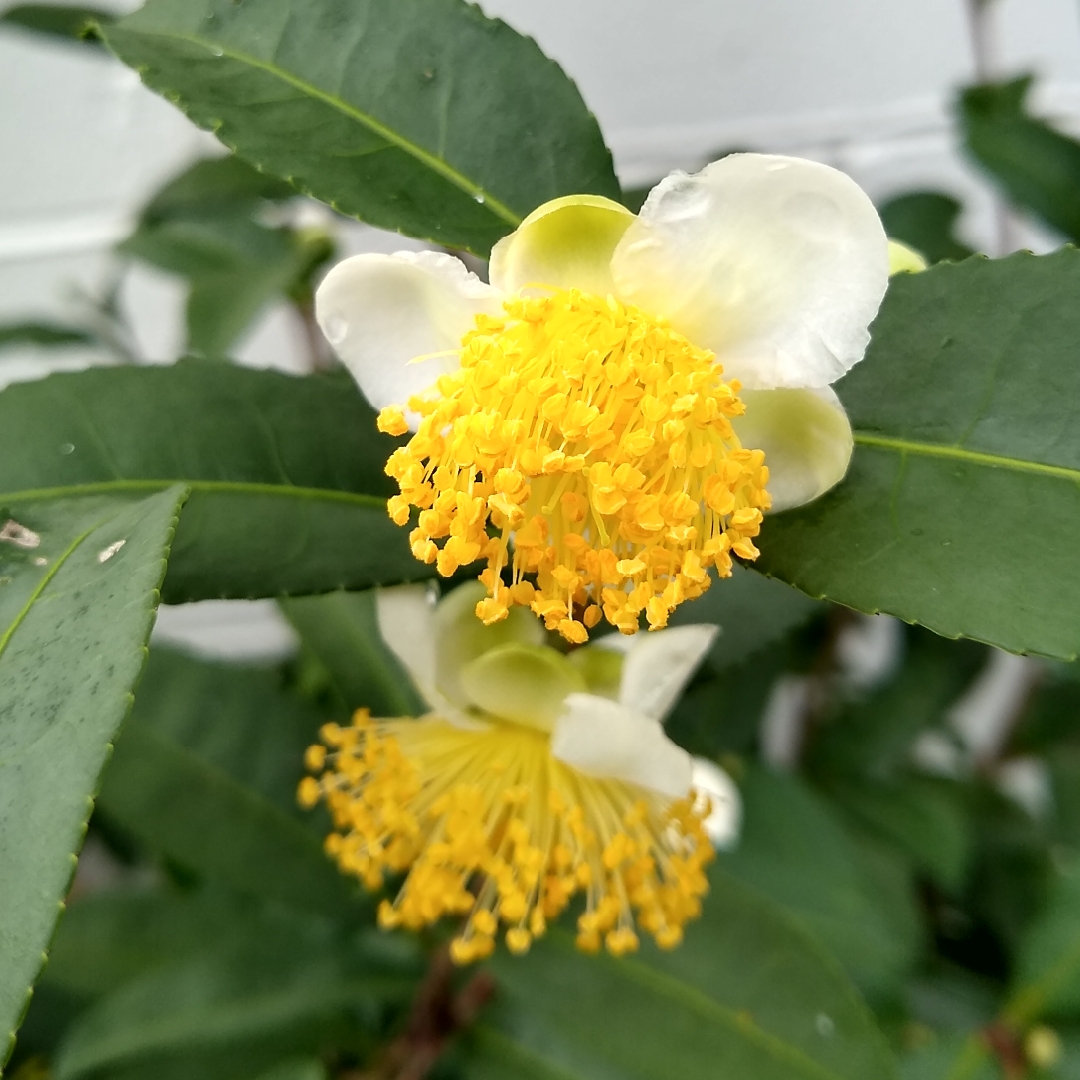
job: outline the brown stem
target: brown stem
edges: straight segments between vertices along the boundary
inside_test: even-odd
[[[489,972],[479,971],[459,990],[455,990],[453,979],[455,969],[450,959],[448,947],[442,946],[434,953],[427,973],[417,992],[404,1032],[389,1044],[368,1069],[341,1074],[338,1080],[423,1080],[456,1034],[473,1023],[496,989],[494,981]]]

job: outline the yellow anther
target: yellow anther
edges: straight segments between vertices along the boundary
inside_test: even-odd
[[[528,951],[532,943],[532,935],[529,930],[522,928],[514,928],[507,931],[505,938],[508,949],[516,955],[523,955]]]
[[[315,806],[319,801],[322,795],[322,791],[321,786],[317,780],[312,777],[305,777],[301,782],[299,786],[297,795],[299,805],[304,808],[309,809]]]
[[[575,290],[555,290],[548,296],[508,299],[504,320],[481,315],[462,341],[460,369],[437,380],[438,398],[411,400],[407,405],[422,416],[417,432],[386,464],[402,491],[387,503],[393,521],[406,525],[413,507],[422,511],[409,543],[415,556],[447,576],[478,558],[487,558],[489,571],[483,580],[498,603],[484,608],[486,622],[502,618],[509,604],[529,605],[575,643],[603,616],[625,633],[636,631],[640,612],[648,610],[650,626],[662,625],[673,607],[704,592],[710,578],[681,570],[692,553],[691,566],[730,574],[731,554],[753,559],[758,551],[751,541],[769,504],[762,453],[741,449],[730,422],[744,411],[735,383],[725,383],[712,355],[637,308]],[[402,433],[406,414],[394,406],[379,415],[382,429]],[[512,575],[513,585],[503,591],[504,572]]]
[[[388,406],[381,411],[377,419],[377,426],[379,431],[395,436],[403,435],[408,429],[408,425],[402,409],[398,406]]]
[[[697,915],[708,884],[703,869],[713,855],[702,825],[701,809],[684,799],[678,802],[579,774],[551,757],[548,735],[522,725],[496,724],[481,730],[464,730],[436,718],[374,721],[361,710],[348,729],[326,724],[320,734],[336,753],[325,755],[322,778],[306,777],[299,790],[305,806],[324,799],[335,824],[325,849],[343,870],[376,891],[388,877],[407,874],[396,900],[380,903],[377,922],[384,928],[420,929],[444,917],[466,918],[465,929],[451,944],[452,959],[462,965],[490,956],[502,924],[509,950],[522,954],[581,892],[588,907],[578,922],[580,948],[622,955],[638,948],[635,924],[666,948],[678,943],[684,922]]]

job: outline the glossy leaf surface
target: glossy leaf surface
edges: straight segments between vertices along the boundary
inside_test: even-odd
[[[411,557],[405,531],[386,516],[385,498],[394,491],[382,468],[394,444],[375,430],[374,417],[350,379],[343,375],[297,378],[207,361],[184,361],[172,367],[98,369],[12,386],[0,393],[0,500],[46,505],[57,499],[98,493],[135,498],[182,481],[192,492],[180,521],[164,591],[167,602],[223,597],[247,597],[323,591],[431,576],[432,570]]]
[[[0,1056],[5,1058],[62,906],[110,743],[127,712],[143,662],[182,489],[174,487],[138,502],[106,497],[17,504],[0,497],[0,778],[0,957]]]
[[[701,920],[689,926],[684,946],[668,954],[646,946],[640,955],[616,960],[604,955],[588,958],[575,950],[572,937],[559,929],[534,946],[525,963],[500,953],[493,965],[500,984],[494,1004],[482,1018],[468,1046],[466,1075],[473,1080],[510,1076],[583,1080],[602,1076],[630,1080],[662,1080],[674,1076],[730,1075],[765,1080],[862,1080],[885,1080],[894,1075],[893,1063],[866,1009],[830,961],[758,895],[717,872]]]
[[[239,5],[227,0],[151,0],[143,9],[104,30],[109,46],[154,89],[178,103],[197,124],[210,129],[245,159],[342,211],[375,225],[484,254],[538,204],[561,195],[587,191],[619,198],[619,188],[598,127],[570,79],[530,41],[462,0],[255,0]]]
[[[867,357],[836,385],[855,429],[856,450],[847,479],[818,501],[765,522],[760,567],[806,591],[866,611],[885,611],[949,637],[968,636],[1011,650],[1073,659],[1080,651],[1080,579],[1075,572],[1075,536],[1080,525],[1080,427],[1074,403],[1080,398],[1080,368],[1075,361],[1075,343],[1080,335],[1080,252],[1068,249],[1049,256],[1015,255],[997,262],[978,258],[894,278],[875,324]]]

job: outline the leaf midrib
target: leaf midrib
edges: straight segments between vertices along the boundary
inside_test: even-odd
[[[606,954],[593,958],[594,963],[609,963],[643,987],[662,997],[679,1002],[700,1015],[721,1024],[754,1044],[768,1055],[789,1065],[818,1080],[844,1080],[842,1075],[816,1061],[799,1048],[763,1029],[755,1023],[747,1023],[736,1010],[728,1008],[695,987],[643,963],[626,957],[613,960]],[[565,951],[576,952],[572,939],[565,931],[555,929],[548,932],[548,937]]]
[[[91,534],[99,528],[108,518],[97,522],[74,539],[43,576],[11,623],[0,637],[0,658],[6,650],[15,633],[28,616],[31,610],[60,570]]]
[[[120,27],[120,31],[146,37],[182,41],[203,49],[218,58],[226,57],[271,75],[300,91],[326,104],[368,128],[372,132],[405,152],[481,203],[495,215],[514,228],[521,224],[522,218],[481,186],[470,180],[446,162],[336,95],[324,91],[273,63],[255,57],[217,41],[212,42],[190,34],[166,33],[138,28]]]
[[[178,478],[152,479],[102,481],[1,493],[0,502],[8,504],[104,494],[157,492],[181,483],[193,493],[244,494],[271,495],[275,497],[344,503],[371,509],[385,509],[386,501],[385,497],[326,488],[319,488],[263,482],[198,480]]]
[[[856,430],[853,434],[856,445],[892,450],[904,454],[940,458],[1021,472],[1039,474],[1080,483],[1080,469],[1058,466],[967,449],[954,444],[941,444],[917,441]]]

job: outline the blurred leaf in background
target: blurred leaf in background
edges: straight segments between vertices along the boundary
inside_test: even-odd
[[[17,4],[0,13],[0,23],[41,34],[60,40],[86,44],[100,49],[102,43],[97,27],[113,21],[116,15],[102,8],[57,4]]]
[[[1080,242],[1080,143],[1030,113],[1026,102],[1034,81],[1031,75],[1009,81],[973,86],[962,92],[958,104],[958,114],[967,152],[988,171],[1007,198],[1018,208],[1031,212],[1052,228],[1074,242]]]
[[[956,224],[962,212],[962,204],[950,195],[931,191],[916,191],[897,196],[881,205],[879,210],[886,232],[891,238],[902,241],[923,255],[931,264],[943,261],[960,261],[974,254],[974,250],[957,239],[955,234]]]
[[[162,188],[145,208],[137,228],[117,249],[186,279],[190,287],[187,308],[187,349],[194,354],[217,358],[225,355],[259,314],[275,299],[288,298],[296,305],[308,331],[309,363],[318,368],[324,355],[321,341],[312,329],[313,278],[334,255],[336,247],[326,227],[290,228],[286,206],[299,198],[296,190],[285,182],[263,174],[235,156],[200,161]]]

